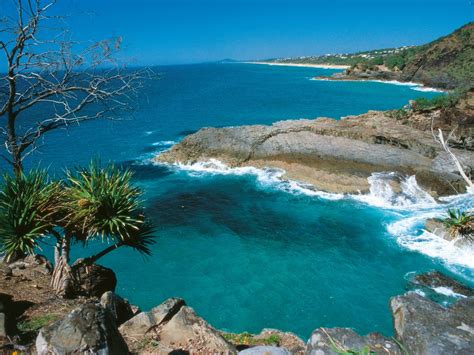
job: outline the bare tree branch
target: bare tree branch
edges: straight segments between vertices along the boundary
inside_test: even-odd
[[[3,54],[7,69],[6,75],[0,77],[0,133],[16,173],[22,172],[22,160],[38,148],[38,142],[47,132],[83,122],[100,118],[115,119],[132,110],[144,81],[153,74],[148,69],[131,70],[119,64],[115,59],[116,53],[120,50],[121,38],[108,39],[87,46],[71,41],[63,27],[57,24],[62,24],[63,18],[47,14],[49,9],[55,4],[57,0],[16,0],[16,16],[6,16],[0,20],[0,55]],[[35,122],[31,121],[33,116],[39,116]],[[46,33],[48,38],[41,38]]]

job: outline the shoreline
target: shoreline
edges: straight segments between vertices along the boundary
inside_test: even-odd
[[[294,63],[290,63],[268,62],[256,62],[250,61],[252,62],[241,62],[239,63],[248,64],[257,64],[261,65],[278,66],[300,67],[316,68],[323,69],[345,69],[350,68],[350,66],[344,65],[322,64],[310,64]]]
[[[423,83],[411,82],[406,82],[395,80],[366,79],[344,78],[319,77],[318,77],[314,77],[309,80],[316,81],[321,81],[344,82],[373,82],[378,83],[395,85],[402,86],[407,86],[412,88],[412,90],[426,92],[431,92],[446,93],[450,91],[432,87],[425,86]]]

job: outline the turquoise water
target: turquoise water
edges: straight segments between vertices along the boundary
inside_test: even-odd
[[[409,189],[417,184],[411,179],[401,200],[393,201],[377,186],[383,179],[374,179],[372,195],[364,197],[319,195],[298,184],[278,182],[278,172],[243,169],[231,171],[222,167],[196,166],[186,169],[149,163],[148,159],[187,134],[205,126],[223,126],[274,122],[278,120],[324,116],[335,117],[365,112],[369,109],[389,109],[401,107],[410,99],[435,94],[416,91],[409,87],[375,83],[325,82],[308,80],[329,70],[236,64],[205,64],[157,68],[162,78],[149,83],[140,100],[140,108],[133,119],[117,122],[93,122],[70,130],[68,134],[52,134],[29,164],[48,166],[52,172],[59,172],[62,167],[86,163],[92,156],[100,156],[103,161],[113,160],[135,170],[137,183],[145,189],[147,210],[157,226],[157,243],[153,247],[153,256],[145,259],[129,250],[118,250],[100,262],[113,268],[119,277],[118,292],[146,310],[173,296],[180,296],[215,327],[237,332],[245,331],[258,332],[266,326],[294,332],[305,338],[318,326],[337,326],[352,327],[362,333],[377,331],[390,335],[392,328],[388,304],[389,298],[406,290],[408,273],[439,269],[467,282],[472,282],[473,274],[469,258],[424,235],[421,227],[426,217],[439,214],[446,208],[426,197],[421,191]],[[445,203],[473,205],[471,197]]]

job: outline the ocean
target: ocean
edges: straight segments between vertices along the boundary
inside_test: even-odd
[[[417,186],[416,177],[403,177],[403,195],[394,197],[387,182],[391,172],[379,172],[371,177],[371,193],[364,195],[338,195],[315,192],[296,182],[279,180],[279,170],[246,168],[230,169],[218,162],[188,166],[153,164],[150,159],[199,128],[272,123],[279,120],[324,117],[339,118],[372,110],[396,109],[403,106],[411,99],[436,95],[412,86],[367,82],[332,82],[310,80],[314,76],[330,73],[335,70],[230,63],[158,67],[159,78],[148,81],[139,99],[139,108],[134,115],[118,121],[97,121],[50,134],[39,149],[27,162],[27,167],[41,166],[49,169],[52,174],[61,175],[64,168],[87,164],[91,158],[100,158],[103,163],[111,161],[135,171],[135,183],[144,188],[147,211],[156,226],[157,241],[149,259],[122,248],[101,259],[100,264],[113,268],[118,278],[117,292],[146,311],[169,297],[181,297],[214,327],[234,332],[258,332],[263,328],[275,328],[293,332],[306,339],[316,327],[351,327],[363,335],[374,330],[392,336],[392,323],[388,303],[391,296],[403,293],[409,288],[408,280],[412,274],[437,269],[469,284],[474,283],[474,264],[472,251],[459,249],[423,231],[426,218],[441,216],[449,206],[474,206],[474,197],[460,196],[436,202]],[[79,256],[91,252],[76,245],[74,255]],[[100,248],[92,243],[88,249]]]

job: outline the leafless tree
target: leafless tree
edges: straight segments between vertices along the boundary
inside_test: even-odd
[[[77,43],[69,39],[69,33],[65,28],[65,18],[51,14],[57,0],[12,0],[12,8],[11,15],[0,18],[0,52],[6,62],[0,61],[0,88],[0,131],[7,153],[4,157],[13,167],[15,174],[20,174],[23,169],[23,159],[36,150],[46,133],[86,121],[101,118],[115,118],[133,108],[134,100],[148,73],[144,70],[130,70],[120,64],[114,59],[121,45],[121,38],[110,39],[91,44]]]
[[[458,128],[457,124],[450,132],[445,139],[443,131],[441,128],[435,129],[435,116],[433,116],[431,122],[431,130],[434,140],[439,143],[443,149],[448,155],[455,165],[460,175],[466,183],[466,188],[469,193],[474,193],[474,184],[471,179],[465,171],[463,166],[456,155],[453,152],[450,147],[449,143]]]

